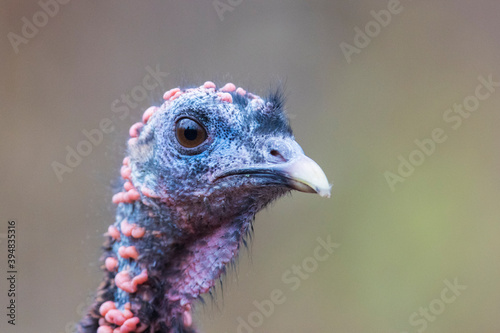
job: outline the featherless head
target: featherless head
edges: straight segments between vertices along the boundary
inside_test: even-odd
[[[331,188],[321,168],[305,154],[295,140],[284,110],[283,93],[279,90],[263,99],[229,83],[218,89],[214,83],[206,82],[201,87],[184,89],[176,88],[164,93],[164,103],[158,107],[151,107],[145,111],[142,120],[131,127],[128,145],[128,156],[124,159],[121,174],[124,181],[123,190],[114,195],[113,202],[118,204],[117,221],[108,229],[109,239],[105,247],[105,277],[93,309],[80,325],[81,332],[194,332],[191,316],[192,301],[209,290],[238,253],[239,245],[257,212],[272,201],[293,189],[329,197]]]

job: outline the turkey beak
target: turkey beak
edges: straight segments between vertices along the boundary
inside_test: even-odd
[[[311,193],[316,193],[323,197],[330,197],[331,186],[328,181],[326,175],[317,163],[305,155],[298,144],[272,140],[272,149],[267,149],[270,153],[266,155],[267,163],[247,166],[240,168],[226,170],[214,175],[212,182],[230,176],[241,175],[267,178],[270,184],[285,186],[302,192]]]
[[[331,187],[324,172],[316,162],[305,155],[301,154],[289,162],[273,167],[273,169],[283,175],[288,181],[288,185],[292,188],[299,191],[309,193],[316,193],[323,197],[330,198]]]

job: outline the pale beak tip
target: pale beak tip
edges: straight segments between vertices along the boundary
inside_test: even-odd
[[[329,188],[320,188],[322,189],[317,188],[316,191],[320,196],[326,198],[330,198],[331,196],[331,190],[333,186],[332,184],[327,187]]]
[[[310,193],[316,193],[322,197],[329,198],[331,195],[331,190],[332,186],[328,181],[326,176],[318,164],[304,154],[285,168],[289,178],[291,187],[299,191]]]

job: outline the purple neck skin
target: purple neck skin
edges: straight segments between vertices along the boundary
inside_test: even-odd
[[[254,215],[255,207],[247,207],[244,216],[234,216],[226,222],[218,222],[218,227],[202,228],[203,219],[185,214],[188,209],[196,211],[196,203],[173,209],[166,200],[145,198],[129,203],[119,203],[117,215],[117,222],[109,227],[108,233],[109,237],[105,245],[104,262],[105,278],[99,289],[96,301],[90,312],[82,322],[80,328],[81,332],[111,333],[115,332],[197,332],[193,326],[191,311],[192,302],[211,289],[225,271],[227,265],[237,256],[242,235],[246,235]],[[183,228],[188,225],[199,228]]]

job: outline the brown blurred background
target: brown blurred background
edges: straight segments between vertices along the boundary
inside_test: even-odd
[[[218,302],[198,307],[197,323],[205,333],[237,332],[239,316],[246,321],[256,309],[252,302],[267,299],[273,289],[283,290],[287,300],[253,330],[257,332],[500,332],[500,279],[499,166],[500,88],[481,101],[456,130],[442,116],[455,104],[472,101],[480,76],[500,82],[500,2],[492,0],[403,1],[396,7],[394,0],[308,1],[220,0],[226,7],[218,12],[212,1],[69,1],[49,10],[54,16],[37,14],[43,9],[37,1],[2,0],[0,15],[0,156],[0,267],[0,332],[69,333],[101,278],[98,261],[103,232],[114,219],[112,184],[117,181],[129,126],[140,118],[145,107],[161,100],[162,92],[178,85],[232,81],[261,95],[271,84],[286,80],[289,111],[297,140],[308,155],[317,161],[334,184],[331,200],[296,192],[258,215],[252,249],[241,254],[238,271],[230,274]],[[50,165],[55,161],[64,163],[67,145],[75,149],[85,137],[81,130],[96,129],[103,118],[112,119],[115,128],[60,182]],[[18,288],[16,327],[6,324],[6,234],[8,218],[17,220]],[[292,291],[281,275],[313,254],[317,237],[328,237],[342,245]],[[398,173],[399,156],[418,158],[416,140],[428,139],[435,128],[442,128],[447,138],[402,182],[396,183],[392,191],[383,173]],[[355,45],[356,26],[363,31],[367,23],[373,37],[354,53],[347,62],[340,43]],[[142,96],[140,87],[149,69],[158,69],[166,74],[159,86]],[[372,11],[388,10],[388,5],[394,12],[385,27],[375,21]],[[126,118],[112,108],[125,105],[120,96],[136,93]],[[451,291],[445,281],[452,284],[456,280],[467,289]],[[40,27],[33,31],[22,27],[37,20]]]

